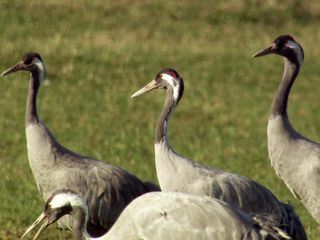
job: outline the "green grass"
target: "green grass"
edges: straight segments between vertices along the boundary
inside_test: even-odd
[[[185,94],[170,123],[170,135],[171,143],[179,153],[205,164],[250,177],[266,186],[283,201],[290,201],[295,207],[311,240],[315,240],[319,234],[319,227],[306,210],[291,194],[274,172],[268,160],[266,142],[266,128],[271,99],[280,81],[283,65],[281,58],[275,56],[252,60],[250,56],[256,51],[264,47],[280,34],[291,33],[305,48],[305,63],[290,96],[289,112],[293,125],[306,136],[319,141],[320,122],[319,80],[320,4],[316,1],[305,1],[302,6],[298,0],[279,4],[275,1],[231,0],[227,1],[185,0],[174,3],[162,1],[104,1],[50,0],[14,1],[0,0],[0,52],[1,56],[0,69],[5,69],[18,61],[25,52],[32,50],[40,52],[47,66],[47,76],[50,84],[41,88],[38,103],[40,115],[56,137],[63,145],[79,153],[97,158],[122,167],[144,179],[156,181],[154,162],[153,141],[154,128],[164,100],[164,92],[156,91],[136,99],[130,99],[130,95],[152,79],[162,67],[174,67],[185,79]],[[24,120],[28,73],[18,73],[1,80],[0,121],[0,239],[17,239],[43,209],[43,202],[38,193],[27,160]],[[45,232],[43,239],[57,239],[58,231],[53,227]]]

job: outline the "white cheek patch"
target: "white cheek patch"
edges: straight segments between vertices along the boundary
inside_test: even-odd
[[[83,199],[77,195],[72,193],[61,193],[56,195],[55,195],[53,199],[51,200],[50,205],[52,209],[55,208],[60,208],[64,206],[66,206],[70,204],[73,207],[77,206],[81,207],[85,206],[85,203]]]
[[[50,204],[51,208],[60,208],[64,206],[68,205],[69,201],[69,198],[67,193],[63,193],[55,195],[51,201],[50,200]]]
[[[36,65],[39,71],[40,82],[42,82],[45,78],[45,67],[43,63],[39,58],[35,58],[33,61],[33,64]]]
[[[163,73],[161,78],[167,82],[168,84],[172,86],[173,90],[173,96],[175,101],[177,101],[179,96],[179,85],[171,75],[164,73]]]
[[[300,46],[295,42],[290,40],[288,42],[287,40],[286,46],[294,50],[298,58],[299,63],[302,64],[303,60],[303,54],[302,54]]]
[[[291,40],[288,40],[287,42],[287,46],[291,48],[299,48],[298,44],[295,42]]]

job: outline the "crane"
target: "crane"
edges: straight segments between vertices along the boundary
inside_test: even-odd
[[[273,54],[282,56],[284,60],[284,71],[281,82],[273,99],[270,116],[269,116],[267,133],[268,139],[268,151],[271,164],[277,174],[284,182],[293,195],[301,201],[315,220],[320,224],[320,144],[305,137],[296,130],[291,124],[287,111],[287,107],[290,91],[300,71],[304,58],[304,51],[301,45],[290,35],[281,35],[275,39],[271,45],[253,55],[253,57],[258,57]]]
[[[99,238],[93,238],[96,240],[123,240],[127,239],[134,240],[139,239],[152,240],[200,239],[207,240],[211,239],[220,240],[238,240],[249,239],[254,240],[291,239],[282,231],[273,225],[273,222],[266,218],[253,217],[219,200],[212,198],[173,192],[155,192],[142,195],[131,202],[124,210],[109,232]],[[92,239],[86,232],[86,224],[88,216],[88,209],[85,200],[80,196],[69,190],[61,190],[56,192],[47,200],[44,210],[37,219],[26,231],[22,237],[24,237],[40,224],[42,223],[38,231],[35,235],[34,240],[38,238],[45,228],[67,213],[73,215],[73,240],[85,240]]]
[[[307,239],[303,226],[291,205],[280,202],[267,188],[250,179],[218,169],[205,166],[182,156],[175,151],[170,145],[167,133],[170,118],[181,99],[184,91],[184,83],[182,78],[177,71],[171,68],[165,68],[156,75],[155,79],[133,94],[132,98],[155,89],[166,89],[166,94],[165,103],[156,127],[155,134],[155,156],[156,170],[159,184],[162,191],[174,191],[216,198],[221,200],[232,206],[250,214],[267,214],[277,222],[278,226],[284,230],[294,239]]]
[[[3,76],[22,70],[30,72],[29,90],[27,99],[26,122],[26,130],[28,157],[29,163],[39,191],[45,201],[54,191],[63,188],[68,188],[77,193],[82,194],[88,203],[89,214],[88,231],[92,236],[98,236],[103,234],[110,228],[124,208],[135,198],[147,192],[160,190],[153,184],[148,182],[144,183],[137,177],[123,169],[91,158],[82,156],[69,150],[61,145],[41,120],[38,114],[36,101],[38,92],[41,82],[45,79],[46,69],[43,61],[39,53],[31,52],[23,56],[22,60],[12,67],[2,73]],[[64,229],[72,229],[72,219],[67,216],[59,221],[59,226]]]

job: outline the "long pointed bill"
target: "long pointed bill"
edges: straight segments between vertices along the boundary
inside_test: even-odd
[[[275,52],[276,46],[273,42],[272,44],[265,48],[257,52],[253,55],[252,54],[252,58],[258,57],[270,54]]]
[[[50,221],[47,219],[45,219],[45,221],[41,226],[36,234],[33,239],[34,240],[38,239],[38,238],[45,229],[50,225],[51,225],[52,222],[48,222]]]
[[[150,82],[142,88],[136,92],[130,97],[133,98],[145,93],[154,89],[158,88],[157,82],[154,80],[153,80]]]
[[[45,213],[41,213],[41,215],[36,219],[32,225],[28,227],[28,228],[22,236],[21,239],[22,239],[30,232],[39,224],[44,221],[45,218],[46,220],[47,215]],[[37,233],[34,239],[36,239],[37,235],[38,237],[39,235],[44,229],[48,224],[48,221],[47,221],[41,226],[39,231]],[[41,232],[39,233],[40,229],[41,230]]]
[[[20,70],[25,70],[26,68],[25,69],[26,65],[22,62],[20,62],[10,68],[4,71],[1,75],[2,78],[4,76]]]

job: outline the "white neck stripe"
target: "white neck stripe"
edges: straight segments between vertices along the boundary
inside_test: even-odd
[[[291,40],[288,40],[286,44],[286,46],[290,48],[294,51],[295,51],[296,54],[298,58],[299,63],[302,64],[303,60],[303,56],[300,46],[295,42]]]
[[[179,84],[178,84],[174,81],[177,81],[170,75],[166,73],[163,73],[161,78],[167,82],[173,89],[173,97],[175,101],[177,101],[179,96]]]
[[[36,65],[39,71],[39,75],[40,81],[41,83],[45,78],[45,69],[44,64],[40,59],[36,57],[33,61],[33,64]]]

